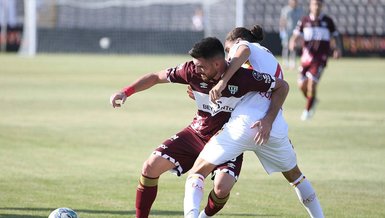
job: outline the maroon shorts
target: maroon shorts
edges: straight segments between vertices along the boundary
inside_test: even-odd
[[[328,56],[326,54],[312,55],[309,54],[305,52],[302,54],[301,61],[301,69],[300,73],[301,75],[301,79],[306,79],[308,78],[318,82],[321,77],[324,68],[326,67],[327,61]]]
[[[176,167],[172,170],[179,176],[185,173],[191,169],[200,152],[202,151],[207,141],[197,135],[195,131],[189,127],[187,127],[175,135],[165,141],[159,146],[155,150],[152,154],[160,156],[174,163]],[[217,171],[218,169],[231,175],[237,179],[240,173],[242,165],[243,158],[243,154],[234,159],[218,166],[216,169]]]

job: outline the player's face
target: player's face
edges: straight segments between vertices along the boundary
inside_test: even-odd
[[[297,0],[289,0],[288,4],[293,8],[295,8],[296,7],[298,3],[297,4]]]
[[[310,10],[311,14],[318,16],[321,12],[322,7],[322,3],[320,1],[316,0],[311,0],[310,3]]]
[[[235,44],[235,41],[226,40],[225,43],[225,47],[224,45],[225,51],[227,54],[227,56],[229,52],[231,47]],[[228,55],[226,59],[226,60],[230,61]]]
[[[208,82],[214,79],[217,79],[218,75],[218,72],[216,67],[214,66],[216,65],[214,60],[207,60],[202,58],[198,58],[198,59],[193,58],[193,61],[196,67],[196,71],[201,77],[203,81]]]
[[[225,46],[224,46],[226,54],[227,53],[229,53],[230,49],[234,44],[235,42],[234,41],[226,40],[225,42]]]

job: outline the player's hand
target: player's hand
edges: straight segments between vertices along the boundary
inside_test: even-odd
[[[123,105],[127,98],[126,94],[123,92],[119,92],[114,94],[110,96],[110,102],[113,107],[113,108],[120,107]]]
[[[195,99],[191,86],[189,86],[191,85],[187,86],[187,91],[186,91],[188,95],[191,99],[195,100]]]
[[[342,53],[340,49],[335,49],[333,52],[333,58],[337,59],[341,57],[341,53]]]
[[[270,134],[272,127],[272,123],[271,123],[264,119],[262,119],[257,121],[249,128],[257,128],[258,131],[257,132],[254,138],[254,141],[257,143],[255,144],[261,145],[266,144],[270,136]]]
[[[224,89],[225,89],[226,85],[221,79],[210,91],[209,94],[210,101],[214,103],[223,95],[221,94]]]
[[[289,40],[289,42],[288,47],[290,51],[294,51],[295,49],[296,44],[294,40]]]

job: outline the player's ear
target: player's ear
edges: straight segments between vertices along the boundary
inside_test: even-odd
[[[217,70],[220,65],[220,58],[216,57],[213,61],[214,66]]]
[[[216,58],[214,62],[214,65],[215,69],[219,71],[223,69],[223,68],[226,63],[225,59],[222,57],[220,58]]]

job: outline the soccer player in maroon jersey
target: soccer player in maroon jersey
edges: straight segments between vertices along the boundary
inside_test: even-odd
[[[331,44],[335,45],[333,53],[333,57],[336,58],[340,57],[341,53],[341,44],[335,24],[331,18],[323,13],[322,12],[323,0],[310,0],[310,13],[308,16],[304,16],[298,23],[290,40],[289,46],[290,50],[294,51],[296,45],[301,38],[303,39],[303,44],[301,60],[301,69],[298,81],[298,85],[307,100],[306,106],[301,116],[301,120],[309,120],[314,114],[317,102],[316,93],[317,86],[323,71],[326,66],[329,54],[331,50]],[[333,37],[335,43],[331,43]]]
[[[136,218],[143,218],[148,217],[153,203],[156,197],[160,175],[167,171],[172,170],[178,175],[185,173],[191,168],[203,147],[208,141],[228,120],[237,103],[242,99],[245,94],[251,91],[272,91],[271,113],[267,113],[266,116],[276,116],[282,104],[274,104],[284,101],[288,87],[286,82],[278,78],[274,78],[269,75],[242,68],[229,80],[227,88],[223,91],[222,96],[216,104],[212,103],[209,99],[209,91],[218,81],[228,66],[225,57],[223,45],[217,38],[208,37],[195,44],[189,53],[194,59],[177,67],[145,75],[121,91],[112,95],[110,101],[113,107],[120,107],[125,102],[127,97],[137,92],[145,90],[157,84],[166,83],[177,83],[190,85],[193,92],[198,110],[191,124],[169,139],[165,140],[160,146],[155,149],[148,159],[144,162],[137,190],[136,201]],[[206,209],[215,215],[226,203],[230,192],[240,173],[243,157],[241,155],[235,159],[219,166],[214,173],[214,187],[210,194]]]

